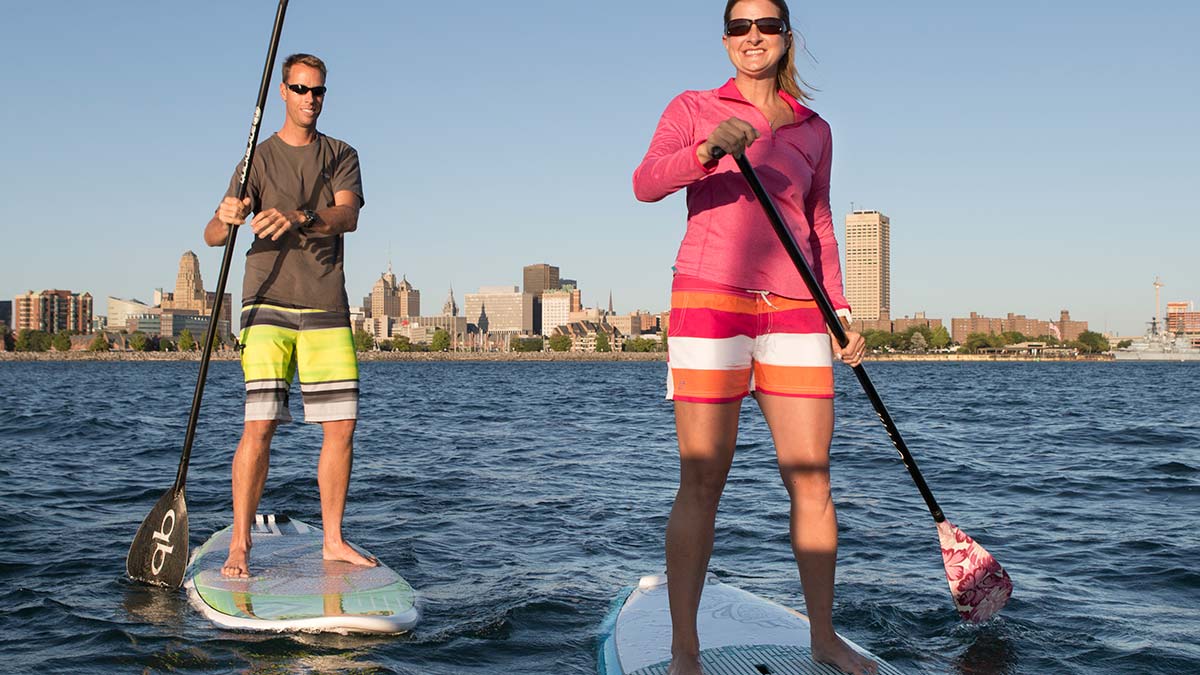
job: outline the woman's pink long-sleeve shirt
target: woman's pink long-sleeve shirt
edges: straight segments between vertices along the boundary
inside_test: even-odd
[[[684,92],[671,101],[662,116],[645,157],[632,176],[635,195],[640,201],[655,202],[685,187],[688,211],[687,229],[674,265],[677,273],[751,290],[765,290],[789,298],[808,299],[812,297],[731,156],[702,166],[696,155],[697,149],[722,121],[735,116],[752,124],[761,135],[745,153],[796,238],[817,279],[822,281],[835,309],[848,311],[829,201],[832,142],[829,124],[782,90],[779,95],[795,110],[795,122],[773,131],[764,115],[743,97],[732,79],[716,90]]]

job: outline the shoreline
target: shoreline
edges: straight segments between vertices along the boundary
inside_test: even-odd
[[[662,352],[621,352],[599,353],[569,352],[395,352],[374,351],[357,353],[359,362],[587,362],[666,362],[666,354]],[[0,362],[75,362],[80,361],[127,362],[200,361],[200,352],[54,352],[7,352],[0,352]],[[868,356],[863,362],[922,362],[945,363],[1010,362],[1064,363],[1073,362],[1112,363],[1116,359],[1110,354],[1088,355],[1069,358],[1046,358],[1027,356],[1008,356],[969,354],[892,354]],[[237,352],[222,351],[212,354],[211,361],[239,361]]]

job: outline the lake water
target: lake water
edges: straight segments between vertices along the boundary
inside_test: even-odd
[[[424,598],[424,619],[412,635],[393,638],[257,635],[219,631],[191,609],[182,593],[148,589],[123,578],[125,554],[137,526],[173,480],[198,365],[191,362],[0,363],[0,584],[2,669],[16,673],[595,673],[597,627],[619,589],[663,568],[662,537],[678,471],[671,406],[662,400],[664,363],[364,363],[363,398],[346,532],[407,578]],[[999,617],[981,626],[962,625],[951,605],[932,520],[851,373],[839,367],[832,476],[841,532],[835,623],[843,633],[909,673],[1198,673],[1200,664],[1200,366],[1173,364],[1055,363],[868,363],[867,367],[947,516],[991,551],[1012,576],[1016,594]],[[787,503],[762,415],[748,401],[736,459],[721,507],[712,570],[725,580],[803,611],[803,600],[787,539]],[[242,397],[238,365],[214,362],[189,474],[188,500],[193,548],[230,519],[229,466],[240,428]],[[320,428],[297,423],[280,428],[262,508],[320,523],[315,470]]]

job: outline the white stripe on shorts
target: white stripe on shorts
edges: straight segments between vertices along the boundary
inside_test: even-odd
[[[672,368],[691,370],[732,370],[750,368],[755,341],[750,336],[735,336],[727,338],[673,337],[668,338],[669,362]]]
[[[759,336],[754,351],[754,360],[765,365],[785,366],[828,367],[832,365],[831,339],[826,333],[801,334],[771,333]]]

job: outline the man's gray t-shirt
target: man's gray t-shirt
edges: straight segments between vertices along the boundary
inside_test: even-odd
[[[311,209],[320,210],[334,205],[334,193],[345,190],[353,192],[364,202],[357,150],[344,142],[319,133],[316,141],[304,146],[291,146],[274,134],[257,146],[248,178],[246,195],[251,199],[250,209],[255,214],[271,208],[286,211]],[[262,303],[335,311],[349,311],[343,269],[343,235],[321,237],[293,230],[286,233],[277,241],[255,237],[247,254],[243,287],[243,304]],[[241,168],[239,162],[225,196],[236,196]]]

